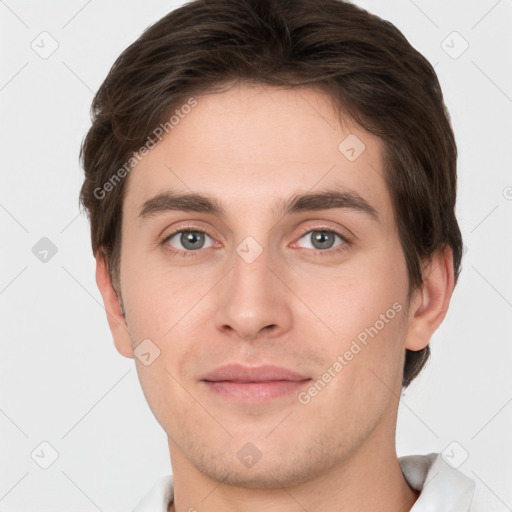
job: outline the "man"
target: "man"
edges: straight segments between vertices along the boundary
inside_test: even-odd
[[[345,511],[478,510],[473,481],[449,467],[438,454],[397,458],[395,446],[396,419],[400,393],[421,370],[429,356],[429,341],[445,317],[460,268],[462,241],[455,214],[456,186],[456,145],[435,71],[393,25],[351,4],[337,0],[198,0],[180,7],[149,28],[117,60],[93,101],[93,124],[84,141],[81,156],[86,175],[80,198],[90,217],[98,283],[117,351],[135,360],[143,391],[153,412],[167,434],[173,475],[160,480],[136,507],[136,512],[341,510]]]

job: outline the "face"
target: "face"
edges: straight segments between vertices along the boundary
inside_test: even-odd
[[[347,460],[359,450],[385,442],[394,443],[397,399],[400,390],[410,317],[406,310],[407,274],[389,194],[383,179],[382,141],[345,118],[340,122],[327,96],[317,91],[245,86],[197,98],[197,104],[130,173],[123,208],[120,284],[129,335],[116,334],[116,347],[127,356],[145,339],[146,364],[135,358],[141,385],[152,411],[168,435],[172,461],[181,461],[217,480],[247,487],[270,487],[296,484]],[[295,372],[295,376],[259,374],[272,382],[249,383],[237,373],[217,377],[207,374],[228,363],[253,368],[272,364]],[[205,196],[222,211],[215,211],[204,202],[188,201],[188,210],[178,206],[170,194],[192,194]],[[329,192],[333,195],[292,201],[295,197]]]

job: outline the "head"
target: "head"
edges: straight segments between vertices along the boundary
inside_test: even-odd
[[[92,248],[98,264],[97,276],[117,349],[129,358],[144,339],[161,353],[148,367],[136,359],[140,379],[150,406],[176,448],[205,472],[222,479],[228,459],[249,442],[260,448],[271,469],[291,483],[307,476],[301,462],[306,452],[321,467],[356,450],[384,424],[389,431],[394,424],[397,404],[392,392],[408,386],[428,360],[430,336],[443,320],[461,265],[462,239],[455,215],[457,149],[436,73],[428,61],[411,46],[396,27],[354,5],[337,0],[220,0],[189,2],[150,27],[119,56],[92,102],[93,123],[80,150],[86,177],[79,197],[91,221]],[[272,363],[296,369],[318,383],[316,392],[307,387],[289,406],[295,418],[266,437],[279,420],[282,407],[220,407],[213,401],[209,415],[197,404],[204,398],[201,377],[214,367],[233,360],[250,364]],[[294,461],[295,474],[278,465],[278,460]],[[252,471],[253,485],[263,484],[264,474]],[[248,483],[242,468],[232,481]],[[303,425],[301,437],[292,428],[298,420]]]

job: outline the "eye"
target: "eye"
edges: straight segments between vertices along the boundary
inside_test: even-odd
[[[173,249],[170,250],[173,252],[188,252],[211,247],[212,245],[204,247],[205,237],[210,238],[208,234],[199,230],[182,230],[184,229],[177,231],[168,236],[163,240],[163,244],[170,245]],[[177,247],[172,244],[178,244]]]
[[[208,249],[215,245],[212,241],[211,237],[204,231],[196,229],[182,229],[175,231],[163,239],[161,243],[170,253],[182,256],[194,256],[198,255],[201,249]],[[323,255],[331,255],[348,249],[350,245],[350,241],[343,235],[332,229],[310,229],[306,231],[300,236],[299,240],[306,239],[314,246],[305,248],[311,249],[316,253]],[[337,245],[334,245],[337,236],[341,242]],[[210,241],[209,245],[205,245],[206,236]]]
[[[310,229],[303,234],[298,240],[306,239],[306,241],[310,241],[313,246],[305,248],[310,248],[316,251],[325,252],[333,248],[335,252],[341,250],[345,250],[349,244],[348,240],[341,234],[331,229],[318,229],[312,230]],[[337,236],[342,242],[336,246],[333,245]]]

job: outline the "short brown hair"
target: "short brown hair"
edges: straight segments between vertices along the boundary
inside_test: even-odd
[[[390,194],[409,277],[409,300],[422,283],[421,264],[447,245],[452,248],[455,283],[459,276],[462,253],[462,240],[455,214],[457,148],[438,79],[432,66],[406,39],[394,25],[348,2],[340,0],[195,0],[176,9],[148,28],[117,59],[94,97],[91,109],[92,125],[82,143],[80,158],[86,174],[79,200],[89,215],[93,253],[106,258],[114,288],[119,291],[119,277],[122,207],[127,159],[148,140],[155,142],[155,128],[167,122],[175,109],[191,96],[222,89],[227,84],[251,83],[285,87],[315,87],[326,91],[336,105],[364,128],[383,139],[385,178]],[[431,353],[429,346],[419,351],[406,351],[403,380],[405,388],[420,371]]]

